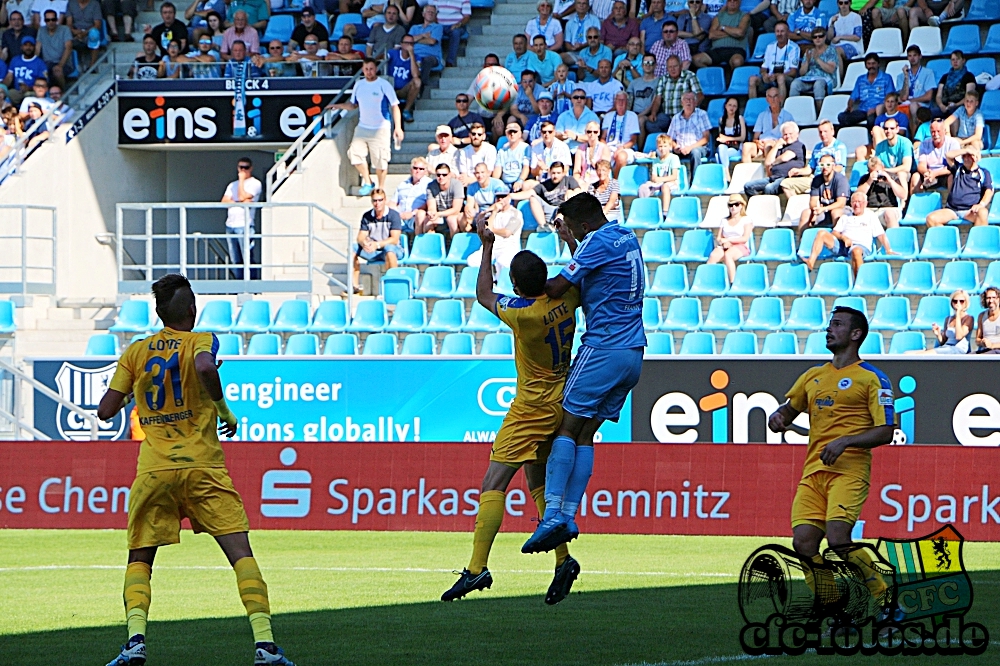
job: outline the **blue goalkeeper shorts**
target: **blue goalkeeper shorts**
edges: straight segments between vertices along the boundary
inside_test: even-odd
[[[643,360],[643,349],[601,349],[583,345],[575,358],[565,385],[563,403],[563,410],[579,417],[604,419],[617,422],[628,395],[639,379]]]

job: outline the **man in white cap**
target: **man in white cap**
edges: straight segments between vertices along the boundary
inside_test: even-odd
[[[428,154],[426,158],[428,165],[428,175],[432,174],[438,164],[447,164],[452,172],[457,171],[457,161],[458,149],[453,145],[452,141],[453,135],[451,127],[447,125],[438,125],[435,132],[436,142],[428,145]]]

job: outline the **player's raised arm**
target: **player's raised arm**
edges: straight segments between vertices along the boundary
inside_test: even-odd
[[[477,282],[477,299],[480,304],[492,313],[496,314],[497,295],[493,290],[493,260],[492,253],[495,236],[488,226],[489,218],[489,212],[485,211],[478,215],[476,220],[477,228],[482,244],[482,251],[481,262]]]
[[[218,412],[219,419],[223,421],[225,425],[220,427],[220,432],[228,437],[232,437],[236,433],[237,427],[237,420],[225,400],[218,371],[221,361],[217,365],[214,357],[211,353],[203,351],[197,354],[194,360],[195,368],[201,383],[208,393]]]

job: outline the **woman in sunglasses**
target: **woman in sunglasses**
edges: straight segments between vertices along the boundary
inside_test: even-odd
[[[973,330],[975,323],[974,319],[967,313],[970,302],[969,294],[963,290],[958,290],[952,293],[950,301],[954,314],[948,316],[945,320],[943,328],[936,323],[932,325],[932,331],[936,340],[936,345],[931,349],[913,352],[917,354],[968,354],[970,347],[969,335]]]
[[[977,353],[1000,354],[1000,289],[991,286],[986,288],[980,297],[981,306],[986,310],[979,314],[978,328],[976,336]]]
[[[826,32],[818,27],[811,33],[812,47],[804,49],[799,68],[799,77],[793,80],[790,87],[790,96],[812,96],[816,101],[817,105],[821,105],[825,96],[836,88],[838,72],[841,63],[839,54],[836,48],[827,43]]]
[[[731,194],[728,200],[729,216],[721,222],[715,241],[716,246],[705,263],[709,264],[724,263],[726,267],[730,283],[735,279],[736,262],[750,254],[748,244],[753,233],[754,221],[745,215],[746,200],[742,194]]]
[[[611,161],[611,152],[606,143],[602,142],[600,138],[601,130],[599,123],[592,121],[586,124],[585,133],[585,141],[577,146],[574,159],[573,176],[579,181],[588,185],[595,183],[599,178],[595,167],[599,161]]]

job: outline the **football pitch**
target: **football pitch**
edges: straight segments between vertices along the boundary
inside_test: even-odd
[[[570,547],[584,569],[569,598],[552,608],[542,602],[554,568],[552,555],[520,555],[519,548],[526,535],[501,532],[491,555],[494,588],[449,604],[437,601],[469,559],[471,533],[258,531],[250,537],[269,588],[276,640],[299,666],[383,664],[437,666],[451,664],[607,666],[649,664],[687,666],[764,661],[779,664],[824,664],[840,658],[808,654],[797,657],[746,657],[739,646],[740,617],[736,593],[737,575],[746,557],[760,545],[788,540],[736,537],[585,535]],[[124,531],[0,530],[0,664],[31,665],[106,664],[126,639],[121,598],[126,549]],[[148,643],[150,665],[252,665],[251,634],[229,565],[211,538],[184,532],[181,545],[160,549],[154,569]],[[1000,544],[966,543],[964,557],[973,582],[974,604],[966,619],[984,624],[992,632],[989,650],[980,657],[947,657],[946,662],[998,663],[1000,654]],[[900,660],[942,663],[939,657],[855,657],[852,663],[891,664]]]

